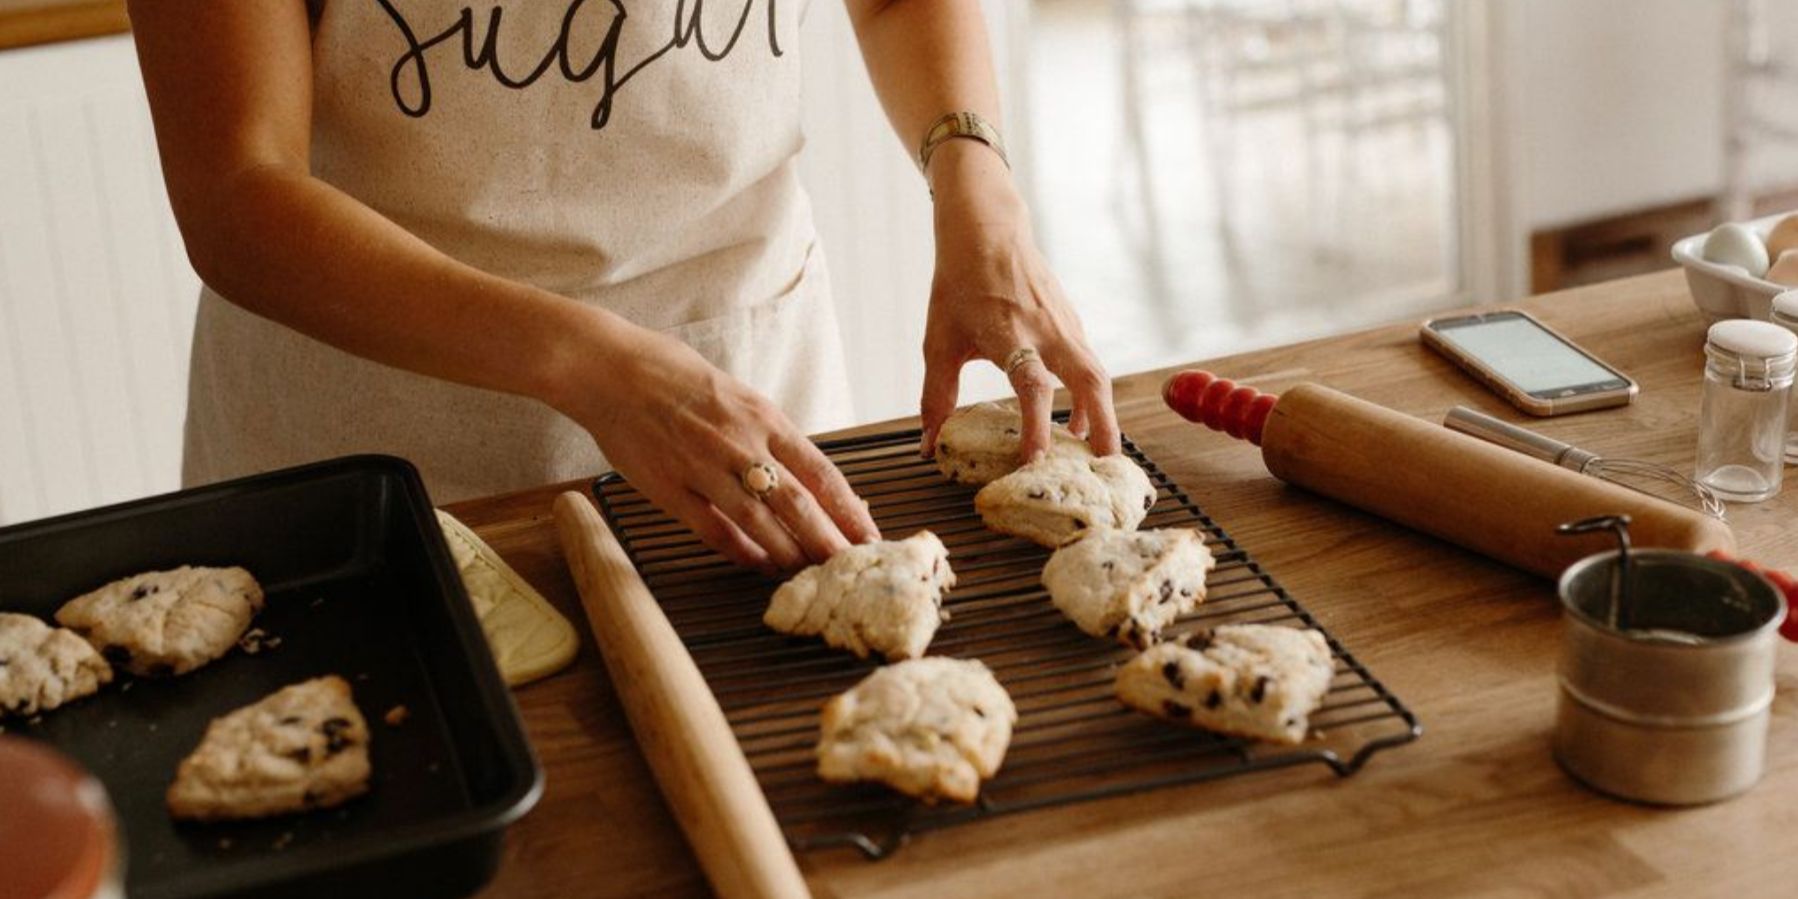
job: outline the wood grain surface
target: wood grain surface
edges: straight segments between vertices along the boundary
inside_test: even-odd
[[[1790,896],[1798,879],[1798,648],[1781,647],[1766,780],[1744,797],[1707,807],[1671,811],[1605,800],[1568,780],[1548,755],[1560,622],[1552,584],[1275,481],[1254,447],[1186,423],[1161,406],[1161,372],[1121,379],[1118,408],[1127,432],[1419,714],[1426,731],[1420,742],[1380,755],[1352,779],[1307,767],[990,820],[920,836],[888,861],[868,862],[849,850],[801,854],[800,864],[815,895],[847,897],[1313,895]],[[1643,393],[1630,408],[1530,421],[1417,343],[1414,323],[1210,361],[1203,366],[1270,391],[1310,380],[1437,422],[1452,405],[1464,403],[1594,451],[1690,467],[1695,441],[1704,330],[1678,273],[1670,272],[1537,297],[1521,305],[1641,381]],[[705,896],[705,880],[659,794],[591,642],[573,668],[516,693],[532,739],[548,772],[545,799],[508,834],[504,866],[484,897]],[[580,603],[557,546],[551,512],[559,485],[450,507],[566,613],[580,620]],[[1797,498],[1789,492],[1767,503],[1729,510],[1742,553],[1766,564],[1798,569]]]

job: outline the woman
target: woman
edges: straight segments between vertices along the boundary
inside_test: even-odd
[[[766,570],[797,567],[878,534],[864,504],[806,436],[807,429],[845,423],[846,383],[823,260],[794,164],[800,146],[799,3],[770,0],[314,0],[131,0],[130,11],[170,196],[191,260],[206,286],[196,327],[184,468],[191,484],[349,452],[388,451],[414,460],[439,502],[582,476],[609,464],[732,561]],[[925,452],[956,399],[960,368],[975,357],[1006,364],[1026,417],[1024,455],[1046,448],[1053,371],[1074,393],[1074,425],[1102,454],[1118,449],[1109,383],[1037,249],[994,131],[998,103],[978,0],[850,0],[852,18],[873,82],[900,137],[914,143],[932,131],[925,175],[934,196],[937,257],[925,345]]]

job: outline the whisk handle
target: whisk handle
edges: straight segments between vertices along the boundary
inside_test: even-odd
[[[1466,434],[1514,451],[1576,471],[1582,471],[1598,458],[1595,454],[1517,426],[1465,406],[1454,406],[1445,416],[1444,425],[1450,429]]]

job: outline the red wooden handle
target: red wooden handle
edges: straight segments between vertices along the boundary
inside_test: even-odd
[[[1164,402],[1174,411],[1190,421],[1197,422],[1238,439],[1245,439],[1257,446],[1261,445],[1264,426],[1278,400],[1277,396],[1263,393],[1251,387],[1237,385],[1231,381],[1200,370],[1185,370],[1170,377],[1163,387]]]
[[[1787,603],[1787,616],[1780,629],[1781,634],[1789,641],[1798,642],[1798,579],[1780,570],[1762,567],[1751,561],[1737,558],[1721,551],[1712,551],[1706,555],[1716,560],[1735,564],[1752,572],[1758,573],[1769,580],[1785,596]]]

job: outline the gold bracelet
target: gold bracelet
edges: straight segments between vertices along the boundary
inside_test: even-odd
[[[939,146],[952,139],[966,138],[978,141],[990,147],[1009,169],[1009,161],[1000,133],[990,122],[976,113],[964,111],[946,114],[937,120],[926,132],[917,154],[917,163],[921,173],[926,173],[930,158]]]

